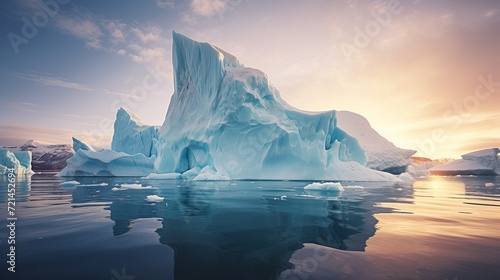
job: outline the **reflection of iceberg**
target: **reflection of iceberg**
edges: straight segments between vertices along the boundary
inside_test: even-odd
[[[143,218],[162,218],[162,227],[156,230],[161,242],[173,248],[175,253],[175,279],[276,279],[281,272],[291,267],[289,260],[294,252],[303,247],[303,243],[312,243],[338,249],[356,251],[364,251],[368,239],[374,235],[377,221],[369,209],[373,209],[374,202],[360,199],[359,194],[360,190],[328,194],[329,198],[325,199],[304,193],[302,184],[295,182],[183,182],[181,187],[177,181],[148,181],[156,188],[148,190],[129,190],[122,192],[112,192],[111,187],[117,183],[110,178],[108,187],[100,187],[98,196],[91,188],[77,187],[73,193],[73,203],[88,203],[103,202],[111,212],[110,217],[115,223],[113,230],[114,235],[124,234],[133,228],[133,220]],[[152,203],[145,200],[146,196],[154,194],[166,198],[162,203]],[[380,200],[390,200],[391,194],[383,193]],[[289,184],[284,188],[280,188],[281,184]]]

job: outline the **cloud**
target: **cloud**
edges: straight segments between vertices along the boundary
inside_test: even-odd
[[[138,28],[133,28],[132,31],[136,36],[142,43],[147,43],[151,42],[160,41],[162,37],[161,35],[162,31],[159,27],[155,26],[148,26],[142,29]]]
[[[38,140],[51,143],[63,144],[64,143],[71,143],[71,137],[82,133],[76,130],[66,129],[56,129],[38,126],[34,126],[25,124],[11,124],[9,125],[0,125],[0,146],[9,146],[20,145],[24,143],[29,140]]]
[[[85,40],[87,47],[98,50],[102,48],[101,38],[103,34],[100,27],[90,19],[82,19],[66,16],[62,16],[56,21],[56,26],[62,30],[81,39]]]
[[[206,16],[208,17],[224,11],[225,10],[228,3],[228,0],[191,0],[190,7],[193,12],[198,15],[202,16]]]
[[[37,113],[41,112],[42,111],[35,109],[40,105],[36,104],[27,102],[13,102],[9,104],[9,107],[13,108],[17,110],[24,111],[24,112]]]
[[[42,85],[49,86],[74,89],[77,90],[87,91],[94,90],[94,89],[86,85],[78,83],[70,82],[66,81],[61,78],[53,76],[47,76],[32,74],[27,74],[11,72],[7,73],[13,76],[34,82]]]
[[[161,8],[171,8],[175,7],[175,1],[173,0],[156,0],[156,5]]]
[[[117,21],[108,21],[103,23],[103,24],[110,35],[113,41],[118,42],[124,42],[127,36],[127,25],[121,22]]]

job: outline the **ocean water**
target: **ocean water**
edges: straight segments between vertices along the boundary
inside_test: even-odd
[[[0,176],[0,245],[1,279],[128,280],[167,279],[268,279],[295,280],[318,279],[500,279],[500,177],[434,177],[420,179],[411,186],[385,183],[342,182],[345,192],[304,191],[304,186],[311,182],[287,181],[256,181],[192,182],[169,180],[145,180],[138,178],[115,178],[103,177],[73,178],[81,183],[76,186],[60,186],[61,182],[70,180],[47,175],[37,175],[16,178],[15,232],[15,273],[8,271],[9,235],[7,180]]]

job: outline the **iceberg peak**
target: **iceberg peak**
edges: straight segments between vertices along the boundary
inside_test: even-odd
[[[145,125],[140,119],[132,113],[123,108],[119,108],[116,115],[116,119],[114,125],[114,132],[111,147],[115,152],[124,152],[131,155],[139,153],[143,154],[147,157],[151,157],[152,155],[156,155],[156,145],[158,137],[158,127]]]

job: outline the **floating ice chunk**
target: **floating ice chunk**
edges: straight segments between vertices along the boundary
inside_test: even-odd
[[[145,177],[140,178],[142,179],[159,180],[168,179],[182,179],[182,174],[178,173],[166,173],[162,174],[152,173]]]
[[[117,187],[112,188],[112,191],[116,191],[131,190],[142,190],[151,189],[154,187],[150,186],[143,186],[140,184],[122,184],[119,188]]]
[[[485,183],[485,186],[488,187],[493,187],[496,185],[493,183]]]
[[[59,184],[59,186],[64,187],[69,187],[73,186],[80,185],[80,182],[76,181],[65,181],[67,182],[63,182]]]
[[[80,187],[95,187],[104,186],[108,186],[108,183],[102,182],[103,183],[95,184],[82,184],[78,186]]]
[[[163,201],[164,199],[164,197],[161,197],[157,195],[148,195],[146,198],[147,201],[149,202],[153,202],[158,203]]]
[[[341,184],[341,183],[328,182],[324,183],[314,182],[316,183],[312,183],[304,187],[305,190],[310,190],[329,191],[337,191],[341,192],[345,190],[344,189]]]

